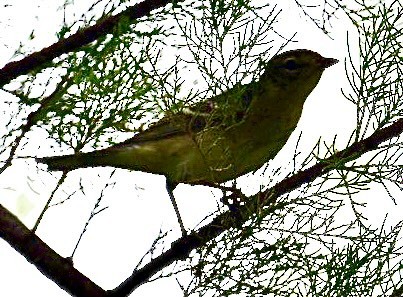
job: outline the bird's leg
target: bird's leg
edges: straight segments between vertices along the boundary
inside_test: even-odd
[[[224,186],[213,182],[204,181],[200,181],[198,182],[193,184],[208,186],[209,187],[216,188],[221,190],[223,195],[221,199],[221,200],[225,206],[226,205],[229,209],[229,210],[233,212],[237,212],[239,208],[239,206],[241,206],[243,202],[246,198],[245,196],[240,189],[236,188],[236,181],[234,181],[233,185],[229,187],[228,186]],[[228,192],[230,192],[229,196]]]
[[[237,195],[239,198],[240,201],[241,199],[245,198],[245,197],[241,190],[237,188],[236,187],[235,183],[230,187],[221,185],[216,183],[203,181],[201,182],[193,183],[191,184],[197,185],[201,185],[219,189],[222,191],[224,196],[226,196],[226,192],[228,192],[228,191],[232,193],[231,195]]]
[[[236,181],[234,181],[233,185],[229,187],[218,184],[212,182],[204,181],[200,181],[196,183],[194,183],[194,184],[207,186],[219,189],[222,191],[223,195],[221,199],[224,205],[228,206],[229,210],[236,212],[246,198],[245,196],[240,189],[236,188]],[[227,191],[231,193],[228,195]]]
[[[167,179],[166,184],[166,188],[170,198],[176,214],[183,236],[185,236],[187,235],[183,222],[181,218],[177,204],[174,196],[173,191],[175,188],[177,184],[175,183],[173,183]]]
[[[240,209],[241,205],[243,205],[245,196],[243,194],[240,190],[236,188],[236,181],[234,181],[232,186],[230,187],[225,187],[221,188],[223,195],[221,199],[221,200],[225,206],[226,205],[232,214],[234,221],[235,225],[239,227],[239,229],[242,225],[242,215]],[[228,191],[231,192],[228,196]]]
[[[230,187],[221,186],[219,187],[222,191],[223,193],[222,202],[229,207],[229,210],[234,212],[237,211],[244,197],[243,193],[238,189],[236,187],[236,181],[234,181],[233,185]],[[229,190],[231,193],[229,196],[227,193]]]
[[[246,199],[245,195],[244,195],[240,189],[237,189],[236,185],[236,181],[235,180],[231,187],[221,186],[217,187],[222,191],[223,195],[221,199],[222,203],[227,206],[230,211],[236,216],[240,216],[239,209],[245,203]],[[229,196],[228,192],[230,192]]]

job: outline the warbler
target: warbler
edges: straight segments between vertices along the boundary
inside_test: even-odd
[[[274,157],[284,145],[299,121],[305,100],[317,84],[324,70],[339,61],[332,58],[325,58],[312,50],[300,49],[285,52],[275,56],[266,63],[264,72],[258,80],[245,85],[239,84],[221,94],[174,113],[168,113],[159,121],[144,131],[123,142],[104,149],[91,152],[41,158],[36,161],[47,164],[49,170],[72,170],[85,167],[108,166],[165,175],[171,188],[180,183],[221,183],[255,170]]]
[[[37,161],[48,165],[48,170],[72,170],[85,167],[109,166],[165,175],[171,183],[219,183],[234,179],[248,172],[256,170],[269,160],[273,158],[284,145],[297,124],[300,117],[305,100],[317,84],[324,69],[339,61],[332,58],[325,58],[315,52],[303,49],[288,51],[274,57],[268,61],[263,74],[258,81],[245,85],[239,85],[219,95],[178,112],[166,115],[163,119],[129,139],[108,148],[86,153],[78,153],[70,155],[38,158]]]

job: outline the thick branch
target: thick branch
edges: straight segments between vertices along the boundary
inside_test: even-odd
[[[114,16],[110,16],[97,22],[95,25],[81,30],[65,39],[60,40],[52,45],[29,55],[21,60],[11,62],[4,66],[0,71],[0,87],[2,87],[13,79],[35,69],[42,67],[60,55],[75,51],[87,44],[94,41],[100,37],[112,32],[118,23],[123,19],[132,21],[148,14],[153,10],[160,8],[174,1],[170,0],[146,0],[128,8],[124,11]],[[176,0],[175,3],[181,2],[184,0]]]
[[[27,228],[21,221],[2,206],[0,204],[0,237],[6,241],[17,251],[26,258],[29,262],[33,264],[46,276],[51,279],[70,294],[74,296],[105,296],[105,291],[94,283],[91,280],[74,268],[71,261],[59,255],[44,242]]]

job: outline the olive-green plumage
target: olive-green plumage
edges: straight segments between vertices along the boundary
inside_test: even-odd
[[[171,183],[211,183],[227,181],[259,168],[266,162],[274,157],[283,146],[298,123],[305,100],[317,84],[324,69],[336,63],[335,59],[322,57],[318,53],[307,50],[294,50],[277,55],[267,62],[265,71],[258,81],[245,85],[238,85],[222,94],[173,114],[167,114],[163,119],[132,138],[106,149],[87,153],[41,158],[37,160],[48,165],[49,170],[72,170],[85,167],[110,166],[165,175]]]

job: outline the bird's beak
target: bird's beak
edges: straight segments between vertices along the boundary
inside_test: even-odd
[[[318,65],[324,69],[325,68],[327,68],[339,62],[339,60],[333,58],[329,58],[321,57],[321,58],[317,60]]]

